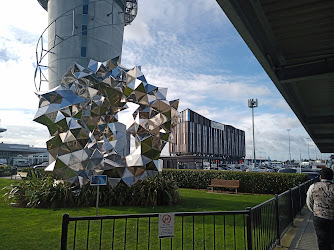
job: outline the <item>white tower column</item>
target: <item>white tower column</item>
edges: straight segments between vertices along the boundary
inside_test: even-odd
[[[136,0],[38,0],[44,9],[48,11],[48,74],[49,90],[59,85],[63,76],[72,65],[76,62],[85,67],[87,67],[89,60],[104,61],[121,55],[122,49],[124,26],[133,20],[137,12],[137,4]]]

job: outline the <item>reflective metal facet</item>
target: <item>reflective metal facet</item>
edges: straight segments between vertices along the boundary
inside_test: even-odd
[[[171,128],[176,125],[178,118],[178,100],[170,101],[166,100],[167,88],[159,88],[148,83],[140,68],[127,69],[119,65],[119,59],[115,58],[103,63],[91,60],[87,68],[75,63],[63,77],[61,85],[44,93],[37,93],[40,99],[39,108],[33,120],[47,126],[51,136],[47,143],[47,150],[55,160],[47,167],[45,171],[53,171],[65,180],[81,185],[87,183],[91,175],[100,175],[106,170],[112,170],[112,178],[108,178],[109,182],[114,186],[121,181],[130,186],[137,181],[156,174],[160,169],[158,161],[162,150],[170,138]],[[117,113],[127,108],[126,102],[130,102],[140,105],[133,114],[134,122],[126,131],[125,125],[118,122]],[[135,150],[130,154],[130,135],[135,139]]]

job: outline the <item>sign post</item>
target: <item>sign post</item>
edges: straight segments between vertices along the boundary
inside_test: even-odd
[[[99,197],[99,184],[97,187],[97,191],[96,206],[96,216],[98,216],[98,211]]]
[[[98,216],[98,212],[99,196],[99,186],[106,185],[107,185],[107,175],[94,175],[96,176],[91,176],[90,181],[91,179],[90,184],[92,186],[97,186],[97,190],[96,207],[96,216]]]
[[[174,238],[174,228],[175,214],[173,213],[163,213],[159,214],[159,239],[166,238]]]

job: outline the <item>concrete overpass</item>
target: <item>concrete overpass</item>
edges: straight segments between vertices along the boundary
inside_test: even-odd
[[[216,0],[276,86],[319,149],[323,153],[334,153],[334,1],[329,0],[222,0]]]

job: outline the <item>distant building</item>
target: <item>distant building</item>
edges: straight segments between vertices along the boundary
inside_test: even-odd
[[[180,121],[173,130],[174,142],[169,144],[169,151],[171,156],[178,159],[179,164],[183,159],[187,159],[188,165],[192,161],[193,163],[191,168],[195,168],[198,162],[206,162],[213,163],[217,165],[221,163],[237,163],[245,157],[245,132],[230,125],[227,125],[210,120],[199,114],[189,109],[185,109],[181,113]]]
[[[32,146],[20,144],[14,144],[0,143],[0,157],[1,161],[5,163],[10,165],[22,167],[27,166],[31,166],[42,163],[43,162],[48,161],[48,153],[46,148],[30,147]]]

